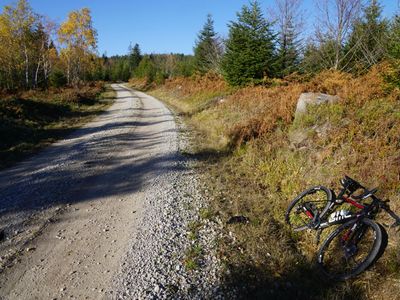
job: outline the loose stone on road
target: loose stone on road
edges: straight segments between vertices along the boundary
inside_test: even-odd
[[[121,259],[127,251],[129,240],[133,238],[141,216],[144,191],[148,183],[169,167],[171,154],[176,150],[177,133],[173,116],[160,102],[141,93],[133,94],[122,86],[114,85],[118,95],[114,105],[105,113],[64,140],[56,143],[31,159],[0,173],[0,228],[4,230],[7,239],[0,244],[2,272],[0,276],[0,296],[9,299],[47,299],[70,296],[81,299],[87,297],[93,299],[112,294],[112,281],[119,268]]]

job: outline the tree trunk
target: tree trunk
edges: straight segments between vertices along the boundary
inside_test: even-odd
[[[67,82],[69,86],[71,83],[71,63],[69,55],[67,58]]]
[[[38,76],[40,68],[41,60],[39,60],[37,66],[35,73],[34,83],[34,87],[37,88],[38,86]]]
[[[25,63],[25,78],[26,88],[29,88],[29,60],[28,51],[26,46],[24,46]]]

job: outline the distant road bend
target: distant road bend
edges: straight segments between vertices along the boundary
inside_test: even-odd
[[[152,192],[149,183],[172,167],[177,150],[177,131],[173,115],[161,102],[143,93],[130,91],[122,85],[114,84],[113,88],[117,91],[117,100],[108,110],[64,140],[57,142],[34,157],[0,173],[0,228],[6,235],[0,243],[0,299],[42,299],[65,298],[86,299],[113,298],[112,281],[120,266],[128,246],[140,225],[143,199]]]

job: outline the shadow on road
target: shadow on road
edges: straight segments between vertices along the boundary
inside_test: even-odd
[[[178,162],[182,157],[176,152],[176,145],[170,145],[176,138],[176,131],[172,116],[165,112],[160,112],[160,108],[126,108],[126,106],[116,106],[102,115],[94,122],[74,132],[64,140],[54,144],[34,157],[18,164],[14,167],[0,172],[0,228],[11,225],[6,223],[7,215],[18,214],[18,215],[33,214],[49,207],[98,199],[113,196],[122,198],[139,190],[152,178],[165,171],[175,170],[183,167]],[[131,98],[124,95],[115,101],[120,104]]]

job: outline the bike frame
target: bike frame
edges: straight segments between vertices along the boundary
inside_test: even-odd
[[[332,222],[324,221],[326,222],[318,222],[314,229],[318,230],[319,229],[324,229],[328,227],[333,225],[342,224],[350,220],[360,219],[368,214],[376,204],[380,201],[374,196],[372,196],[374,200],[371,204],[367,206],[360,203],[349,197],[343,195],[338,198],[332,200],[326,207],[319,217],[319,221],[336,205],[341,205],[342,203],[338,204],[336,200],[342,200],[357,208],[361,210],[360,213],[352,214],[342,219]],[[306,210],[305,213],[310,219],[314,219],[314,216],[310,212]]]
[[[329,194],[329,189],[323,186],[316,186],[302,193],[293,201],[288,210],[286,216],[286,221],[291,225],[289,218],[292,209],[295,209],[295,213],[301,213],[303,217],[301,221],[305,225],[293,229],[297,232],[308,229],[317,230],[316,243],[319,243],[322,230],[333,225],[340,225],[333,231],[329,235],[323,244],[319,252],[318,261],[321,267],[325,264],[323,260],[323,254],[326,249],[333,239],[339,238],[341,249],[340,254],[347,260],[349,259],[359,251],[359,242],[364,238],[369,226],[375,227],[374,243],[374,247],[363,261],[357,264],[351,271],[351,273],[343,273],[342,279],[348,279],[362,272],[371,264],[372,264],[379,253],[382,241],[382,233],[379,237],[379,244],[375,244],[377,240],[376,232],[377,224],[374,220],[377,214],[382,210],[388,213],[396,221],[389,227],[400,226],[400,217],[395,214],[387,204],[388,200],[384,201],[374,195],[377,189],[370,190],[363,187],[353,180],[346,176],[347,183],[341,180],[343,188],[336,197],[333,191]],[[319,199],[302,203],[296,207],[296,203],[308,194],[313,194],[322,190],[328,195],[328,200],[320,213],[321,208],[316,207],[313,203],[324,202],[324,200]],[[358,209],[353,212],[345,214],[338,213],[332,216],[336,218],[329,218],[331,213],[339,211],[336,208],[340,206],[346,203]],[[361,188],[365,191],[357,195],[351,195],[356,191]],[[363,199],[373,200],[364,204],[360,203]],[[305,216],[310,221],[305,220]]]
[[[397,221],[392,226],[400,225],[400,217],[395,214],[385,203],[387,202],[381,200],[372,193],[366,195],[366,197],[355,199],[350,195],[345,195],[348,186],[344,186],[337,197],[334,196],[327,204],[320,214],[314,215],[314,213],[304,206],[302,207],[305,214],[312,222],[305,226],[293,229],[296,231],[301,231],[307,229],[321,230],[333,225],[342,224],[351,220],[355,220],[357,224],[358,221],[365,217],[373,219],[374,217],[371,213],[374,209],[378,209],[374,213],[375,215],[380,209],[384,209],[390,216]],[[334,206],[339,206],[345,202],[359,209],[355,214],[351,214],[333,222],[329,222],[326,218],[327,214],[333,211]],[[362,204],[356,200],[362,200],[371,197],[373,201],[367,205]],[[360,188],[367,190],[364,186],[359,185]],[[320,188],[316,187],[316,190],[320,190]]]
[[[328,227],[333,225],[342,224],[350,220],[354,220],[359,219],[367,215],[372,208],[374,207],[378,200],[374,200],[370,205],[366,206],[350,198],[351,197],[342,196],[341,199],[342,200],[357,208],[362,210],[358,213],[354,214],[352,214],[342,219],[333,222],[329,222],[327,221],[319,224],[319,226],[315,229],[324,229]],[[336,205],[338,205],[335,199],[330,206],[329,204],[329,209],[325,212],[327,212]],[[324,217],[325,213],[322,217]]]

